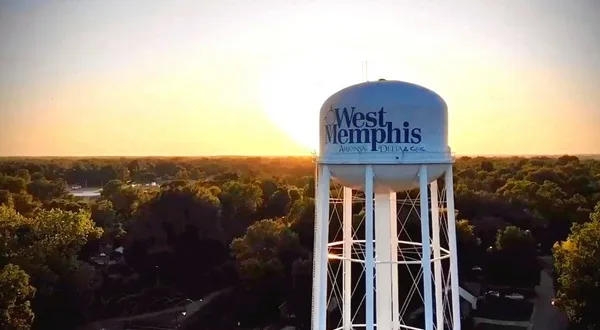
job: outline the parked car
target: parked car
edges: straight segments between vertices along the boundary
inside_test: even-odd
[[[501,297],[500,296],[500,293],[497,291],[489,291],[484,294],[487,296],[493,296],[497,298]]]
[[[521,294],[515,293],[511,293],[509,294],[504,296],[505,298],[515,300],[524,300],[525,298],[525,296]]]

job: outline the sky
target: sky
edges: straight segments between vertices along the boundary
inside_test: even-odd
[[[432,89],[446,100],[449,107],[449,143],[456,154],[579,154],[600,153],[600,25],[600,2],[595,0],[377,0],[361,1],[339,0],[217,0],[88,0],[84,1],[0,0],[0,156],[106,156],[295,155],[308,154],[318,146],[318,111],[327,97],[345,86],[379,78],[407,81]]]

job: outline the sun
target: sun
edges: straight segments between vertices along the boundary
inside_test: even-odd
[[[274,124],[294,141],[311,152],[318,149],[319,134],[320,108],[330,95],[342,88],[358,82],[354,79],[348,79],[348,74],[333,72],[332,66],[318,68],[314,65],[308,66],[290,62],[273,67],[269,72],[264,72],[264,78],[260,86],[261,94],[261,105],[267,116]]]
[[[294,70],[280,70],[267,76],[261,88],[261,105],[269,120],[294,141],[303,147],[309,152],[318,149],[319,119],[319,111],[321,106],[325,100],[323,93],[319,92],[316,82],[304,77],[298,72],[289,72]]]

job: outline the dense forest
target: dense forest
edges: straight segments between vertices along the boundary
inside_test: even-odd
[[[0,310],[0,329],[72,329],[94,321],[156,310],[164,307],[166,301],[196,300],[221,290],[228,291],[205,312],[208,316],[194,325],[193,329],[249,329],[274,323],[282,318],[280,306],[285,303],[299,328],[309,328],[311,295],[314,206],[314,162],[308,157],[233,157],[229,158],[64,158],[0,159]],[[467,279],[473,266],[482,267],[487,281],[519,287],[535,285],[539,278],[538,256],[554,255],[554,280],[558,287],[557,304],[569,317],[573,329],[600,329],[600,323],[600,208],[600,161],[569,156],[558,157],[504,158],[463,157],[456,159],[454,175],[460,273],[461,279]],[[74,185],[102,189],[99,198],[78,198],[69,192]]]

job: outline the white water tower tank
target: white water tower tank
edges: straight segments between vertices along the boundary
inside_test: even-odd
[[[453,158],[448,143],[448,118],[447,105],[441,97],[429,89],[406,82],[382,80],[358,84],[339,91],[326,100],[320,111],[320,151],[316,166],[315,187],[316,198],[312,330],[341,329],[392,330],[409,329],[422,330],[461,329],[452,166]],[[424,323],[421,329],[410,322],[409,311],[404,306],[423,308]],[[414,241],[406,230],[406,224],[417,219],[421,230],[419,239]],[[331,301],[339,301],[340,314],[330,313]],[[354,220],[361,210],[365,212],[361,225],[356,226]],[[364,286],[364,297],[354,297],[358,285]],[[410,283],[410,290],[401,289],[399,283]],[[418,187],[418,194],[401,193]],[[364,229],[364,238],[355,235]],[[413,289],[418,289],[419,294],[415,298]],[[438,184],[439,177],[443,177],[443,185]]]
[[[343,185],[358,190],[364,190],[365,165],[372,165],[375,176],[374,189],[379,192],[390,191],[404,191],[418,187],[417,176],[420,164],[429,164],[428,181],[433,180],[443,174],[452,158],[448,142],[448,117],[447,106],[444,100],[434,92],[424,87],[402,81],[388,81],[383,80],[361,83],[345,88],[328,98],[321,108],[320,143],[319,161],[324,164],[329,164],[333,179]]]

